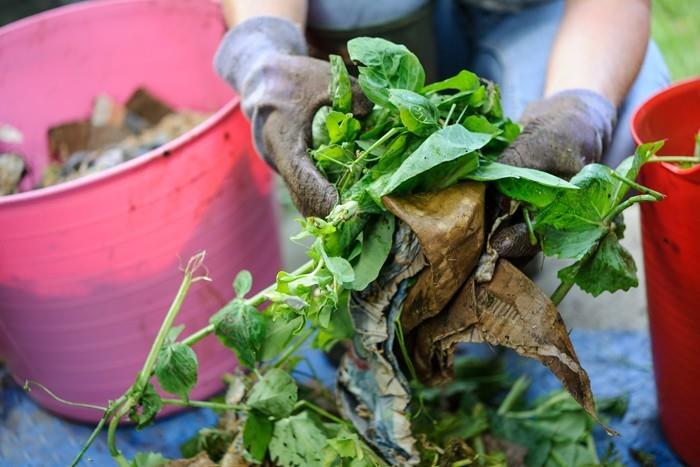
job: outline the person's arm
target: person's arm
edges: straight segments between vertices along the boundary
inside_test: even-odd
[[[615,106],[619,106],[632,84],[641,66],[648,44],[650,29],[650,0],[566,0],[564,15],[554,43],[548,67],[545,89],[545,97],[569,89],[589,89],[605,97]]]
[[[307,10],[307,0],[222,0],[222,7],[225,19],[229,28],[233,27],[247,19],[258,16],[271,16],[289,20],[295,23],[303,30],[305,25]]]

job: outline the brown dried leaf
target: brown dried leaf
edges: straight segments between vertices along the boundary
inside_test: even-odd
[[[387,209],[408,225],[417,236],[429,266],[419,274],[404,303],[404,311],[401,317],[401,322],[405,332],[409,332],[425,320],[439,313],[447,304],[469,275],[476,264],[483,248],[484,238],[484,211],[485,185],[477,182],[465,182],[438,192],[423,193],[400,197],[384,197],[383,202]]]
[[[166,467],[217,467],[216,463],[210,460],[206,452],[200,452],[198,455],[192,458],[174,460],[170,461],[165,464]]]
[[[527,276],[506,260],[502,259],[498,262],[492,281],[484,284],[477,284],[473,275],[457,294],[454,300],[442,313],[421,325],[415,332],[414,362],[421,378],[429,384],[437,384],[453,377],[453,355],[456,344],[462,342],[483,342],[512,348],[520,354],[540,361],[549,368],[582,407],[596,419],[596,413],[588,375],[580,364],[568,335],[565,325],[553,303]]]

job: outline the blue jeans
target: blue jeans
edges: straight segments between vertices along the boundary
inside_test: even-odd
[[[499,84],[501,88],[504,111],[511,119],[518,119],[527,104],[542,97],[547,66],[551,48],[563,12],[564,0],[552,0],[516,13],[500,14],[472,8],[463,8],[454,0],[437,0],[436,5],[436,32],[438,43],[438,70],[442,77],[449,76],[464,68],[468,69]],[[663,88],[669,83],[668,70],[656,44],[650,41],[642,67],[628,94],[618,110],[618,123],[613,136],[613,141],[603,158],[604,163],[614,167],[623,159],[634,152],[635,146],[629,127],[633,111],[650,95]]]

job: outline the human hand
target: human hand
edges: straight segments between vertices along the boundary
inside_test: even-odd
[[[289,189],[293,202],[303,215],[325,217],[338,201],[337,191],[318,171],[307,152],[311,138],[311,124],[314,114],[321,106],[330,104],[330,66],[328,62],[307,57],[304,39],[298,27],[290,22],[279,18],[257,17],[245,21],[228,33],[221,45],[215,59],[216,70],[240,95],[244,111],[251,121],[256,147],[263,157],[281,176]],[[353,80],[353,114],[364,117],[373,107]]]

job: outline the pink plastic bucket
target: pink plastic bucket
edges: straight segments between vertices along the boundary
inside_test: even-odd
[[[0,122],[12,124],[24,134],[25,141],[19,146],[3,145],[0,150],[14,150],[27,156],[34,182],[48,162],[46,128],[68,120],[88,117],[93,97],[103,92],[123,101],[140,85],[174,106],[215,113],[206,122],[176,140],[122,166],[74,182],[0,198],[0,353],[17,381],[38,380],[64,399],[102,405],[121,394],[133,381],[182,278],[179,268],[195,252],[207,250],[206,262],[213,283],[199,282],[193,287],[178,320],[191,332],[207,323],[209,316],[234,295],[230,283],[239,269],[251,269],[258,289],[272,281],[280,265],[280,258],[270,173],[252,149],[249,127],[232,92],[212,71],[211,58],[225,29],[217,3],[205,0],[120,0],[80,4],[55,10],[0,28]],[[192,397],[204,398],[221,389],[220,375],[235,368],[234,354],[210,337],[194,346],[200,361],[199,382]],[[99,413],[57,403],[37,389],[30,393],[41,405],[64,416],[87,421],[97,420]]]

